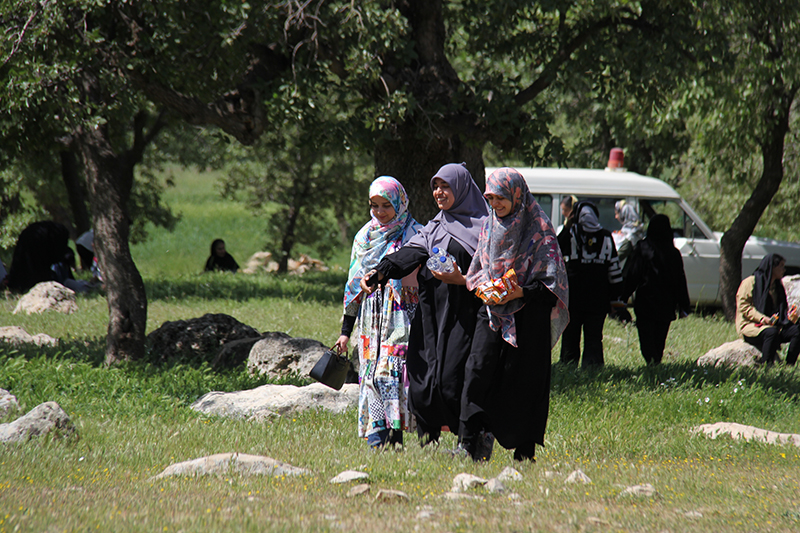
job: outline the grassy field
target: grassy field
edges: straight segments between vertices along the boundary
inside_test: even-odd
[[[800,433],[800,383],[795,369],[716,370],[696,367],[695,360],[709,349],[736,337],[732,326],[714,316],[691,316],[672,325],[663,366],[645,368],[635,329],[608,321],[604,338],[607,366],[592,373],[554,365],[551,408],[545,448],[538,450],[536,464],[514,464],[509,451],[497,448],[491,461],[481,465],[455,459],[440,451],[455,446],[453,435],[446,435],[439,449],[418,447],[415,435],[407,435],[405,450],[373,453],[355,435],[355,411],[336,416],[318,411],[262,423],[207,417],[187,407],[206,391],[247,389],[267,382],[240,371],[218,373],[202,365],[155,366],[136,362],[106,369],[102,366],[107,310],[101,295],[79,296],[79,311],[72,315],[13,316],[15,297],[0,298],[0,325],[22,325],[30,334],[45,333],[63,339],[58,348],[0,348],[0,385],[17,396],[24,412],[45,401],[56,401],[70,414],[78,429],[78,439],[41,438],[22,445],[0,447],[0,531],[184,531],[459,531],[658,532],[703,531],[800,531],[800,448],[710,439],[690,433],[696,425],[728,420],[785,433]],[[240,264],[261,245],[259,221],[236,205],[221,202],[214,195],[213,176],[182,173],[169,199],[184,216],[173,235],[155,231],[150,242],[133,247],[134,257],[145,279],[149,301],[148,333],[168,320],[196,317],[206,313],[225,313],[261,331],[281,331],[331,344],[338,336],[346,249],[334,260],[334,270],[298,278],[293,276],[200,274],[212,238],[222,237]],[[229,475],[152,481],[151,477],[173,463],[227,451],[266,455],[313,471],[301,478],[269,478]],[[507,484],[515,496],[475,491],[476,499],[452,501],[443,497],[460,471],[493,478],[506,466],[516,467],[525,478]],[[347,498],[348,486],[332,485],[327,481],[345,469],[359,469],[370,473],[371,495]],[[406,491],[409,501],[378,504],[373,495],[381,488]],[[647,483],[657,488],[658,496],[643,498],[622,495],[625,487]],[[593,480],[588,484],[565,484],[566,477],[578,468]]]

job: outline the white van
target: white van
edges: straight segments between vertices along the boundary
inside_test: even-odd
[[[708,305],[721,305],[719,293],[720,232],[713,232],[672,187],[660,180],[621,170],[568,169],[548,168],[516,168],[524,176],[531,191],[557,228],[564,224],[559,205],[564,196],[574,195],[580,200],[590,200],[599,207],[601,224],[610,231],[620,230],[620,223],[615,219],[614,204],[622,199],[635,206],[646,228],[650,218],[656,214],[666,214],[671,221],[675,245],[682,254],[690,298],[693,304]],[[750,276],[766,253],[777,253],[786,258],[787,275],[800,274],[800,244],[755,237],[750,237],[743,251],[742,276]],[[486,176],[490,174],[497,168],[486,168]]]

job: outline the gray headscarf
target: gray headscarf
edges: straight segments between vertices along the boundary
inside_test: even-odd
[[[424,248],[432,255],[432,247],[447,248],[451,238],[456,240],[470,255],[474,254],[483,222],[488,215],[487,203],[466,167],[465,163],[459,164],[446,164],[440,168],[430,182],[433,190],[434,179],[439,178],[446,182],[450,187],[454,195],[454,202],[450,209],[441,211],[431,220],[413,237],[409,240],[408,245]]]
[[[581,206],[578,216],[578,223],[584,233],[591,233],[599,231],[602,229],[596,212],[593,205],[585,204]]]

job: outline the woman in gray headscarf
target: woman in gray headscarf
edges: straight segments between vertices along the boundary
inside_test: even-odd
[[[591,201],[581,201],[575,207],[573,211],[577,221],[559,234],[558,239],[566,266],[569,283],[569,309],[570,321],[562,336],[561,362],[577,365],[581,357],[580,349],[581,329],[584,337],[583,367],[604,364],[602,337],[603,325],[612,301],[617,300],[622,288],[622,275],[613,239],[610,232],[602,227],[599,221],[599,211]]]
[[[421,266],[418,276],[420,303],[412,323],[406,363],[409,383],[409,408],[415,417],[421,446],[438,441],[443,425],[458,432],[465,364],[470,352],[477,316],[481,301],[467,289],[464,275],[469,269],[484,219],[488,216],[488,205],[464,163],[443,165],[431,180],[433,196],[440,212],[398,251],[385,257],[375,269],[377,274],[371,278],[371,273],[364,277],[362,288],[368,292],[372,281],[402,278]],[[449,273],[432,272],[425,266],[428,258],[436,254],[434,248],[446,250],[455,260],[458,269]]]
[[[632,253],[635,246],[644,236],[644,229],[639,216],[635,208],[624,200],[621,200],[615,203],[615,218],[623,225],[620,230],[613,232],[613,237],[617,250],[621,268],[625,269],[625,264],[627,259]]]

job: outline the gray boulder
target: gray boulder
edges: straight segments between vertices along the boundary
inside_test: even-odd
[[[58,340],[45,334],[30,335],[24,328],[17,326],[8,326],[4,327],[0,327],[0,340],[18,346],[24,344],[34,344],[38,346],[54,346],[58,344]]]
[[[697,366],[730,367],[752,367],[761,356],[760,350],[746,343],[741,338],[712,349],[697,360]]]
[[[281,462],[269,457],[235,453],[222,453],[174,464],[168,467],[162,472],[150,479],[155,480],[173,476],[227,475],[231,474],[248,475],[263,475],[275,477],[288,476],[297,476],[310,473],[309,470],[297,467]]]
[[[227,343],[243,340],[250,340],[254,342],[260,338],[261,334],[253,328],[240,322],[229,315],[221,314],[207,314],[198,318],[166,322],[147,336],[148,351],[152,360],[160,362],[180,360],[215,363],[220,366],[231,367],[244,362],[244,357],[236,361],[233,354],[241,354],[235,351],[227,352],[226,357],[219,354]]]
[[[69,314],[74,313],[78,309],[76,299],[75,292],[61,284],[53,281],[37,283],[30,291],[21,297],[12,313],[24,312],[29,315],[33,313],[41,313],[49,310]]]
[[[0,443],[12,443],[23,442],[37,436],[42,436],[54,431],[59,435],[67,437],[72,436],[76,431],[75,427],[66,412],[55,402],[47,402],[39,405],[23,416],[13,422],[5,424],[0,424]]]
[[[800,309],[800,275],[785,276],[782,280],[785,290],[789,307],[796,304]]]
[[[346,384],[339,392],[319,383],[315,383],[304,387],[289,385],[277,385],[267,384],[254,389],[232,392],[211,392],[204,395],[192,404],[190,408],[203,413],[217,416],[261,420],[265,418],[282,415],[291,416],[309,409],[322,408],[338,414],[358,403],[358,384]]]
[[[781,433],[736,423],[720,422],[711,424],[704,424],[693,428],[691,432],[695,434],[704,434],[714,439],[722,435],[728,434],[735,440],[755,441],[770,444],[791,444],[800,448],[800,434]]]
[[[4,389],[0,389],[0,417],[4,417],[12,412],[18,411],[20,407],[16,397],[8,391]]]
[[[310,371],[328,347],[316,340],[303,338],[293,338],[283,332],[270,332],[264,334],[260,340],[253,345],[247,361],[247,369],[252,374],[266,375],[272,378],[278,378],[294,374],[304,377],[308,377]],[[357,382],[357,371],[352,367],[347,382],[352,383]]]

